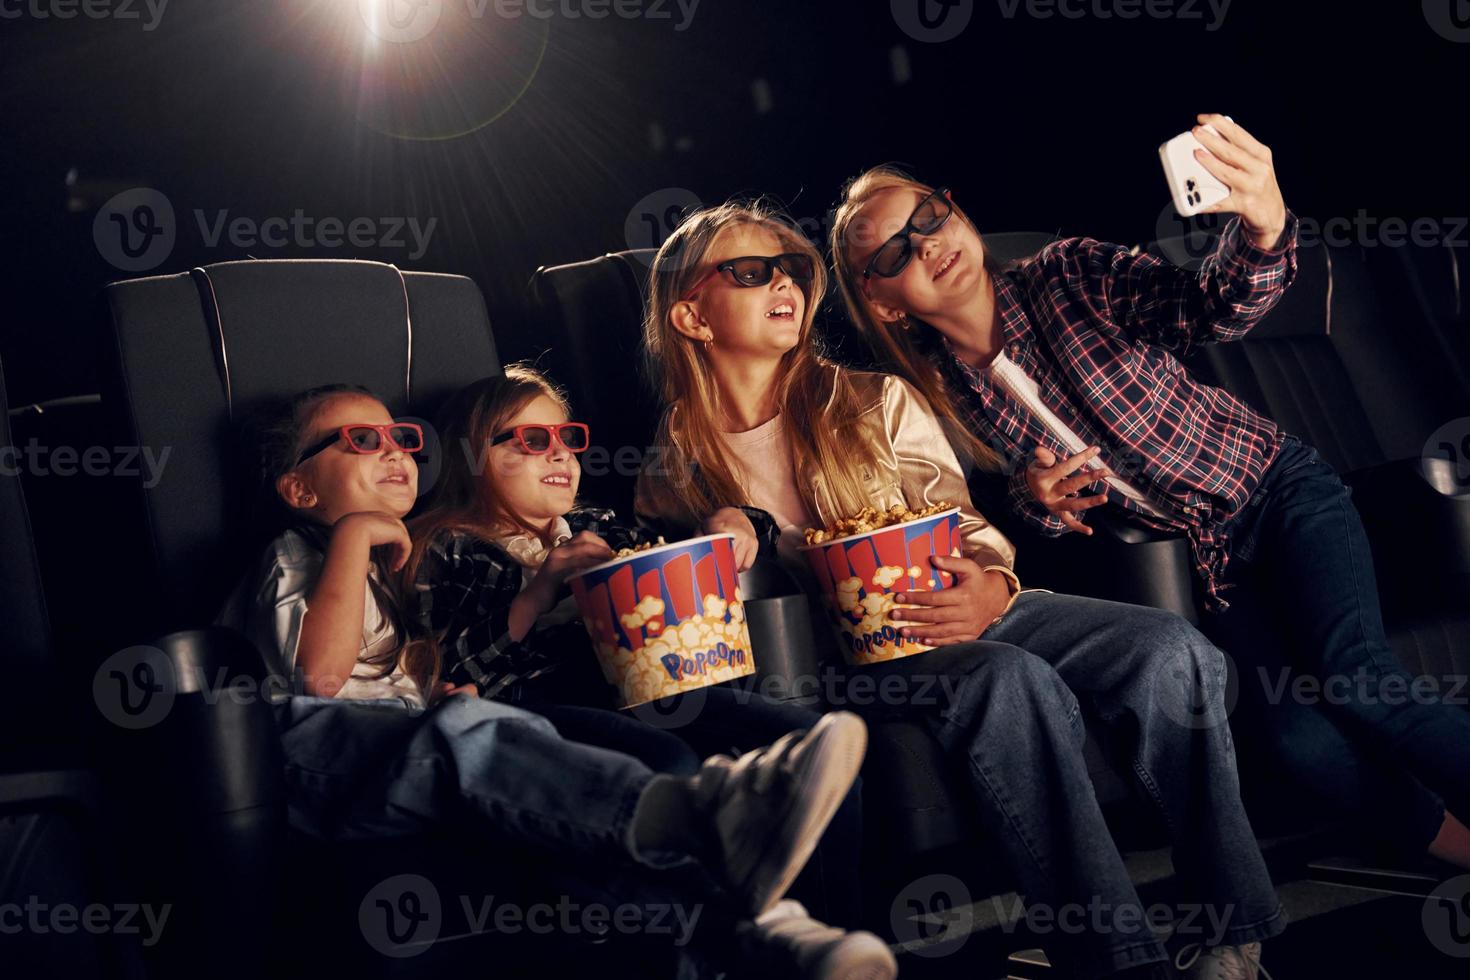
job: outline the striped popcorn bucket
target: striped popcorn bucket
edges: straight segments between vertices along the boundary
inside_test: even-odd
[[[954,586],[953,576],[931,566],[931,555],[961,556],[958,507],[938,514],[831,541],[800,548],[820,586],[825,607],[845,660],[854,666],[907,657],[933,648],[901,636],[889,613],[902,607],[893,599],[899,592],[940,590]]]
[[[748,675],[755,670],[736,570],[732,535],[724,534],[696,538],[654,548],[593,567],[571,578],[569,582],[606,680],[620,691],[624,707],[632,707],[649,701]]]

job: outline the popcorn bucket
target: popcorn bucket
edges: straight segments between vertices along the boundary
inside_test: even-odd
[[[568,580],[607,682],[619,689],[624,707],[633,707],[642,703],[751,674],[755,670],[730,534],[719,534],[664,545],[598,565]]]
[[[903,636],[889,618],[891,610],[916,607],[898,605],[893,598],[898,592],[939,590],[954,587],[953,575],[934,568],[928,559],[933,555],[961,556],[958,507],[934,515],[800,548],[821,587],[823,601],[844,657],[849,664],[861,665],[901,658],[933,649]]]

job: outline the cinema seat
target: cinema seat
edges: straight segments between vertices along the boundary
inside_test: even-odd
[[[0,957],[6,976],[63,976],[80,978],[142,978],[142,966],[135,943],[117,932],[63,931],[48,926],[53,909],[72,908],[74,928],[89,905],[102,905],[112,909],[133,899],[117,887],[114,864],[107,858],[118,848],[101,808],[100,786],[80,730],[81,715],[68,696],[75,686],[67,684],[54,647],[15,446],[12,440],[4,379],[0,371],[0,622],[5,623],[0,662],[13,695],[0,715],[0,869],[0,905],[22,910],[35,904],[45,928],[37,930],[11,912],[6,914]]]
[[[377,392],[396,415],[430,419],[448,394],[500,369],[482,295],[468,278],[407,272],[379,263],[343,261],[254,261],[217,264],[188,273],[113,283],[106,292],[111,314],[107,397],[120,445],[171,446],[170,462],[154,487],[136,486],[136,516],[147,527],[145,552],[137,557],[136,617],[127,627],[139,638],[182,629],[153,642],[174,662],[200,662],[210,691],[217,676],[251,679],[262,671],[262,656],[229,631],[196,629],[211,622],[231,587],[253,565],[263,541],[253,536],[255,516],[235,433],[241,420],[267,403],[331,381],[364,384]],[[233,881],[247,871],[228,859],[233,848],[279,870],[284,885],[253,914],[225,920],[229,943],[272,952],[271,974],[320,976],[344,969],[356,976],[423,976],[485,969],[487,964],[543,963],[551,972],[584,971],[594,950],[615,976],[621,942],[600,946],[541,937],[517,939],[478,933],[468,941],[435,943],[418,955],[394,959],[372,948],[359,920],[359,907],[372,887],[397,874],[423,874],[440,889],[445,905],[442,939],[469,934],[456,896],[527,895],[520,859],[496,853],[481,861],[463,827],[364,843],[319,842],[295,834],[274,854],[257,827],[222,827],[213,839],[192,841],[185,853]],[[236,808],[268,809],[282,772],[278,745],[217,697],[189,702],[198,741],[216,747],[212,766],[197,750],[155,732],[153,756],[174,759],[173,778],[160,792],[180,793],[182,782],[218,779],[242,793]],[[431,487],[436,471],[433,440],[421,472],[421,488]],[[187,950],[218,934],[202,927],[180,941]],[[277,938],[265,934],[270,920],[282,926]],[[647,973],[659,974],[655,956]]]
[[[1318,449],[1351,487],[1371,541],[1388,624],[1417,628],[1439,621],[1455,644],[1470,644],[1470,634],[1462,633],[1457,616],[1470,592],[1470,485],[1459,446],[1446,453],[1430,439],[1449,428],[1470,437],[1470,389],[1455,383],[1444,323],[1386,291],[1383,278],[1371,274],[1362,248],[1316,244],[1298,250],[1298,277],[1278,305],[1242,341],[1204,346],[1190,361],[1190,368],[1245,400]],[[1149,245],[1154,254],[1180,254],[1177,241]]]

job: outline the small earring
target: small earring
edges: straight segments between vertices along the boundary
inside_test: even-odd
[[[303,505],[307,507],[314,507],[317,502],[317,497],[313,494],[308,494],[303,499]]]
[[[894,321],[898,328],[902,330],[907,331],[911,329],[911,324],[907,315],[902,313],[896,321]]]
[[[714,341],[712,333],[712,335],[704,340],[704,345],[707,352],[712,351],[714,347]]]

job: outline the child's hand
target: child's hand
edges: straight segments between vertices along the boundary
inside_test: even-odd
[[[411,554],[412,544],[410,535],[402,520],[385,512],[357,512],[343,516],[334,526],[333,534],[359,536],[370,547],[386,546],[390,548],[391,558],[389,566],[394,573],[402,569]]]
[[[479,691],[475,684],[471,683],[455,686],[451,682],[443,681],[438,685],[438,694],[436,700],[440,701],[456,695],[463,695],[474,698],[479,698]]]
[[[754,565],[759,549],[759,544],[752,521],[739,509],[732,506],[719,509],[704,522],[703,528],[704,534],[734,534],[733,548],[738,571],[742,573]]]
[[[1070,529],[1091,535],[1092,529],[1083,524],[1080,518],[1082,512],[1107,502],[1106,494],[1076,496],[1080,491],[1106,477],[1115,475],[1109,470],[1086,470],[1081,475],[1071,476],[1075,471],[1098,455],[1099,447],[1092,447],[1059,462],[1051,451],[1043,447],[1036,447],[1032,463],[1026,469],[1025,476],[1028,487],[1035,498]]]
[[[558,592],[566,580],[579,572],[598,564],[611,560],[613,552],[604,539],[589,531],[583,531],[561,544],[551,549],[526,591],[534,594],[539,612],[546,612],[555,605]]]

